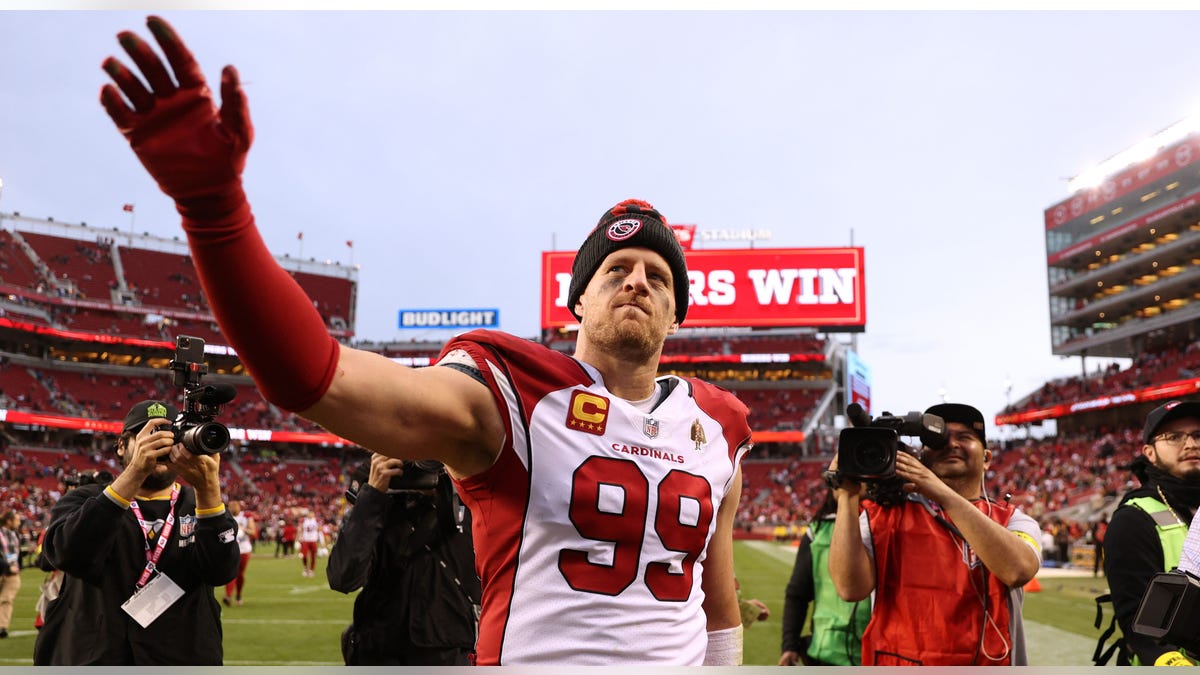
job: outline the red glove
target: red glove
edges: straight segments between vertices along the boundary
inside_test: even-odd
[[[167,22],[157,16],[150,16],[147,25],[167,58],[178,84],[172,80],[171,74],[148,44],[131,31],[118,33],[120,44],[140,69],[150,89],[119,61],[111,56],[101,64],[117,85],[105,84],[100,93],[101,102],[140,160],[164,192],[175,200],[184,216],[223,216],[244,202],[240,178],[253,135],[246,99],[234,66],[225,66],[221,78],[222,107],[217,108],[199,66],[190,51]],[[189,214],[186,209],[216,206],[213,197],[224,203],[223,213]]]
[[[118,33],[119,42],[140,69],[150,90],[127,68],[111,56],[102,65],[118,86],[104,85],[99,100],[162,190],[176,201],[203,289],[221,329],[268,400],[289,410],[302,411],[316,403],[330,386],[340,350],[304,291],[276,262],[259,235],[241,185],[241,174],[253,135],[246,100],[232,65],[222,70],[222,105],[218,110],[193,55],[164,20],[153,15],[146,21],[172,68],[178,85],[148,44],[129,31]]]

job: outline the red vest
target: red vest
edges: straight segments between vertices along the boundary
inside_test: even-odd
[[[885,507],[865,502],[875,553],[877,582],[872,617],[863,636],[863,665],[897,666],[904,665],[961,666],[1010,665],[1013,638],[1010,634],[1009,588],[994,577],[961,538],[936,519],[922,503],[912,502]],[[1013,510],[1009,505],[976,500],[972,504],[996,522],[1006,527]]]

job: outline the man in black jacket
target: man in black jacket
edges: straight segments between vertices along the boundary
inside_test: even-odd
[[[1191,665],[1174,645],[1156,643],[1152,638],[1132,632],[1133,620],[1151,579],[1156,573],[1168,571],[1178,565],[1187,528],[1200,501],[1200,401],[1170,401],[1149,413],[1143,432],[1143,448],[1132,467],[1142,486],[1125,495],[1112,517],[1104,539],[1104,568],[1111,593],[1115,615],[1123,633],[1127,653],[1135,665]]]
[[[223,655],[220,609],[212,590],[235,577],[239,560],[236,523],[222,504],[218,455],[194,455],[175,442],[170,426],[178,411],[168,403],[150,400],[136,404],[127,414],[116,449],[124,468],[110,485],[88,484],[66,493],[53,508],[42,548],[48,563],[65,574],[59,598],[50,604],[34,647],[34,665],[222,665]],[[177,475],[190,484],[177,483]]]
[[[406,462],[376,453],[371,458],[369,472],[361,466],[352,478],[347,497],[355,504],[344,517],[325,571],[331,589],[345,593],[363,589],[355,600],[353,622],[341,637],[345,665],[471,665],[476,636],[477,611],[481,595],[480,583],[475,573],[469,512],[456,499],[448,476],[438,462]]]

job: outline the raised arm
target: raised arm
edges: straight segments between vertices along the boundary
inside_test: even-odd
[[[236,69],[227,65],[221,73],[221,103],[218,108],[193,55],[167,22],[151,15],[146,24],[168,60],[165,65],[146,42],[130,31],[119,33],[118,40],[144,79],[111,56],[102,65],[114,82],[101,88],[100,101],[162,191],[175,201],[202,286],[221,329],[267,399],[361,445],[391,455],[442,460],[455,475],[471,475],[490,465],[503,439],[503,423],[486,387],[464,374],[444,368],[408,369],[380,356],[338,345],[302,288],[277,263],[260,237],[240,178],[254,134],[246,99]]]

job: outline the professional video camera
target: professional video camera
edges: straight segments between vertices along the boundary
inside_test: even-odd
[[[900,418],[886,411],[878,417],[872,419],[861,406],[856,403],[847,407],[847,417],[853,426],[840,431],[837,459],[838,471],[833,475],[826,475],[826,482],[835,487],[843,477],[868,484],[867,497],[881,504],[895,504],[904,499],[901,488],[904,481],[896,476],[896,454],[901,451],[916,455],[915,450],[898,439],[902,436],[919,438],[923,446],[933,449],[945,448],[949,441],[943,417],[913,411]]]
[[[1185,649],[1193,656],[1200,655],[1200,579],[1189,573],[1177,569],[1169,572],[1160,572],[1153,577],[1140,605],[1133,624],[1133,632],[1150,637],[1161,643],[1176,645]]]
[[[205,340],[190,336],[177,336],[175,358],[170,363],[170,368],[174,373],[174,386],[183,390],[184,405],[172,426],[176,443],[180,443],[192,454],[214,454],[222,452],[228,447],[230,440],[229,428],[213,419],[224,405],[236,397],[236,389],[229,385],[201,385],[201,378],[209,371],[204,359]]]

